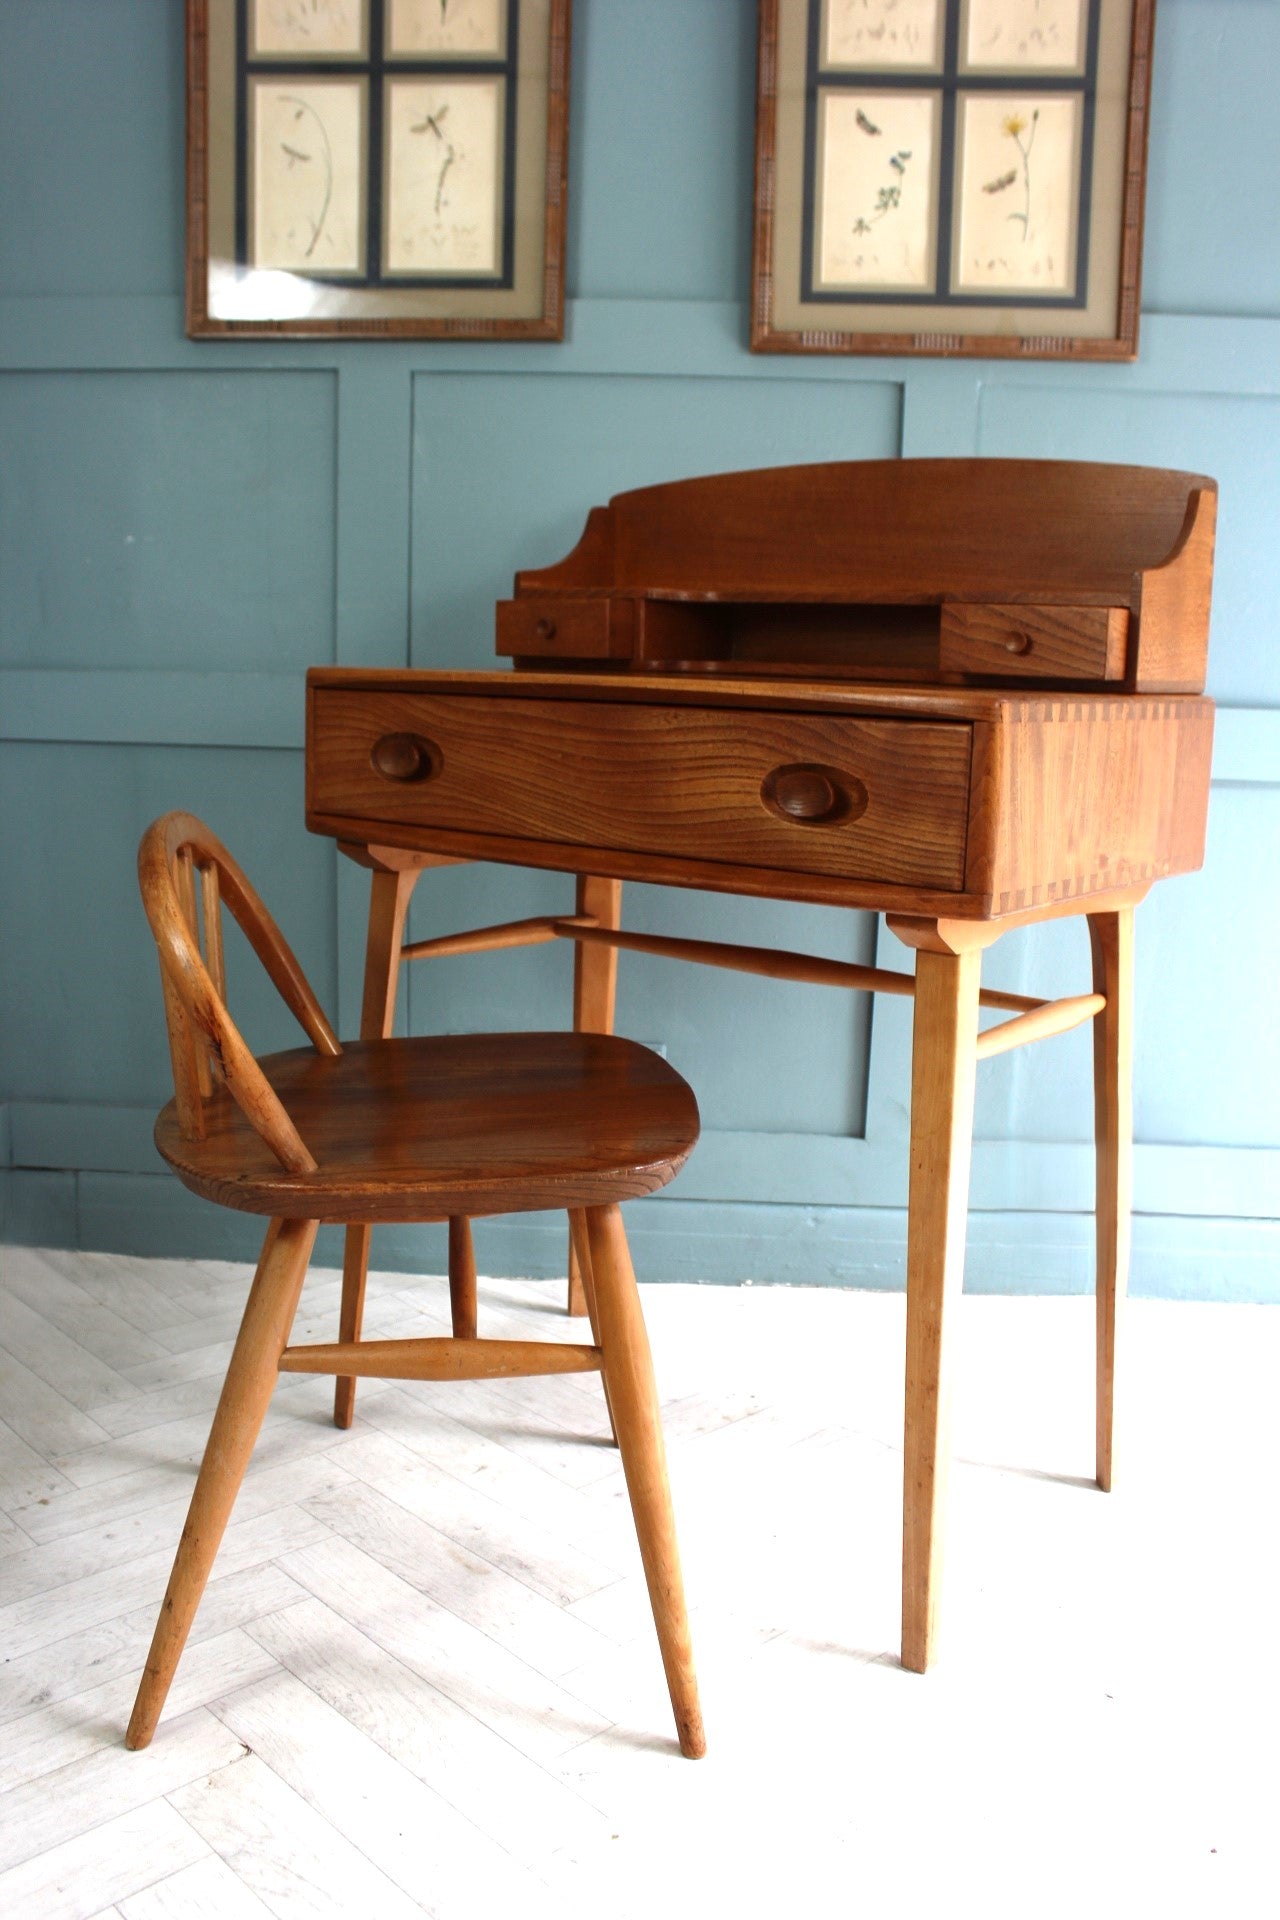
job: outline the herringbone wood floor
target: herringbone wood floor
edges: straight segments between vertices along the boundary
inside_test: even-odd
[[[593,1377],[427,1387],[365,1383],[350,1433],[333,1429],[327,1380],[283,1378],[154,1746],[130,1756],[121,1737],[249,1277],[243,1267],[0,1248],[0,1914],[63,1917],[531,1915],[1275,1914],[1277,1671],[1274,1386],[1280,1361],[1280,1312],[1134,1302],[1127,1340],[1119,1491],[1108,1499],[1091,1487],[1090,1301],[964,1300],[943,1664],[922,1679],[896,1666],[902,1300],[816,1290],[646,1287],[712,1748],[702,1764],[678,1759],[616,1457]],[[482,1281],[481,1332],[572,1336],[560,1285]],[[445,1330],[442,1282],[383,1274],[372,1279],[368,1332],[381,1338]],[[310,1276],[296,1339],[333,1338],[337,1276]]]

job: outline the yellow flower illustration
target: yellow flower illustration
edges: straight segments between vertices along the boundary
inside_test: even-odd
[[[1014,141],[1020,156],[1024,190],[1024,203],[1022,209],[1007,216],[1011,221],[1022,223],[1024,243],[1029,238],[1032,188],[1030,168],[1030,158],[1037,131],[1040,111],[1038,107],[1032,112],[1030,122],[1022,111],[1014,110],[1004,116],[1001,123],[1003,133]],[[983,187],[986,192],[1000,191],[1016,177],[1016,173],[1011,173]],[[1025,143],[1022,136],[1027,133]]]

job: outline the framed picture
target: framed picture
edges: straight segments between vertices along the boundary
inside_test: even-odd
[[[188,332],[195,336],[326,335],[562,339],[570,0],[188,0]]]
[[[1133,359],[1137,351],[1141,233],[1154,0],[760,0],[752,348],[758,351]]]

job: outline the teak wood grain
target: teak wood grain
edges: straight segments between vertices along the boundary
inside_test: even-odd
[[[1112,913],[1091,913],[1088,918],[1095,990],[1105,997],[1105,1007],[1093,1030],[1096,1158],[1096,1477],[1100,1489],[1111,1490],[1114,1470],[1114,1399],[1117,1331],[1127,1283],[1131,1237],[1133,1141],[1133,1017],[1134,913],[1131,907]]]
[[[947,1339],[948,1323],[961,1292],[974,1098],[980,953],[954,956],[923,951],[918,954],[912,1063],[904,1436],[904,1516],[901,1661],[911,1670],[925,1672],[933,1657],[944,1545],[953,1344]]]
[[[607,1033],[494,1034],[401,1040],[389,1038],[404,914],[415,876],[412,864],[376,869],[362,1024],[371,1037],[341,1046],[277,927],[223,844],[194,816],[175,812],[149,828],[138,854],[143,900],[160,955],[176,1093],[157,1121],[156,1144],[189,1188],[224,1205],[270,1217],[264,1246],[129,1726],[127,1744],[143,1748],[154,1731],[279,1372],[324,1372],[337,1377],[336,1423],[350,1424],[356,1377],[465,1380],[600,1370],[624,1467],[681,1749],[693,1757],[705,1750],[651,1365],[617,1202],[664,1186],[683,1163],[699,1132],[692,1090],[657,1054]],[[590,1261],[591,1346],[477,1339],[472,1215],[568,1209]],[[371,1224],[447,1218],[453,1337],[364,1342],[359,1338]],[[224,1002],[220,901],[226,900],[312,1044],[258,1061],[244,1044]],[[319,1221],[348,1223],[339,1340],[290,1349],[287,1342]]]
[[[963,882],[970,737],[963,724],[750,713],[710,704],[673,714],[664,706],[581,705],[530,699],[500,710],[486,699],[411,693],[333,696],[320,692],[314,718],[314,791],[320,812],[502,835],[515,833],[621,851],[669,851],[712,862],[767,865],[940,888],[958,888]],[[822,768],[833,792],[829,818],[796,819],[768,804],[766,782],[797,763]],[[405,735],[431,743],[433,767],[407,780],[380,773],[373,758],[380,741]]]
[[[566,1033],[501,1033],[348,1043],[334,1060],[303,1048],[263,1057],[259,1063],[265,1082],[309,1145],[316,1164],[307,1170],[284,1168],[230,1095],[217,1089],[206,1104],[204,1138],[185,1139],[173,1104],[156,1121],[156,1142],[162,1155],[194,1192],[236,1210],[329,1221],[414,1221],[599,1204],[603,1188],[624,1199],[655,1191],[676,1175],[697,1137],[697,1110],[685,1082],[656,1054],[616,1037]]]
[[[879,461],[768,469],[674,482],[618,495],[591,514],[578,547],[555,565],[518,573],[515,600],[499,603],[498,648],[536,664],[603,653],[632,660],[677,659],[690,666],[736,652],[734,608],[782,604],[891,610],[910,605],[940,609],[942,626],[965,619],[966,603],[1025,605],[1046,627],[1096,608],[1115,615],[1102,658],[1076,650],[1058,678],[1104,680],[1123,672],[1132,691],[1199,691],[1204,685],[1216,504],[1216,483],[1199,474],[1119,465],[1052,461],[946,459]],[[975,666],[939,657],[935,627],[932,678],[945,666],[1018,680],[1037,667],[1016,653]],[[685,605],[676,631],[647,634],[645,614],[673,600]],[[591,625],[609,641],[587,647],[575,622]],[[812,663],[832,671],[836,659],[828,647]],[[541,621],[536,645],[517,643]],[[520,609],[537,604],[532,623]]]
[[[941,608],[939,664],[941,671],[984,676],[1072,681],[1122,680],[1125,672],[1129,615],[1126,609],[1107,607],[1044,607],[1007,603],[946,603]]]
[[[856,907],[984,918],[1149,882],[1202,864],[1213,724],[1213,704],[1200,697],[876,686],[690,681],[674,676],[420,674],[316,669],[309,675],[308,825],[347,840],[389,838],[439,853]],[[865,788],[866,809],[816,821],[788,818],[769,808],[764,784],[778,769],[819,768],[834,788]],[[418,730],[441,748],[438,770],[406,782],[379,775],[370,758],[379,739]]]
[[[903,1662],[925,1668],[935,1645],[944,1532],[951,1319],[961,1283],[974,1076],[979,1060],[1092,1019],[1097,1147],[1096,1479],[1111,1485],[1117,1320],[1127,1267],[1131,1197],[1132,911],[1154,882],[1202,863],[1214,714],[1204,689],[1216,512],[1216,483],[1196,473],[1066,462],[946,460],[851,463],[712,476],[626,492],[589,511],[579,544],[559,562],[520,572],[497,616],[498,644],[517,671],[493,674],[320,669],[308,676],[307,822],[378,866],[472,858],[563,870],[578,875],[577,918],[549,930],[576,943],[574,1021],[580,1031],[613,1025],[614,947],[848,987],[914,992],[903,1539]],[[915,979],[788,954],[621,932],[620,883],[625,879],[880,911],[916,955]],[[981,993],[981,952],[1007,931],[1064,915],[1089,916],[1094,979],[1051,1001]],[[600,1327],[586,1224],[578,1224],[571,1264],[571,1305]],[[1003,1001],[1018,1017],[978,1041],[978,1007]]]

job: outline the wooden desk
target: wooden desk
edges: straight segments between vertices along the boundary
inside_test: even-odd
[[[389,1031],[408,896],[424,866],[478,858],[576,873],[577,913],[420,943],[405,953],[458,953],[561,937],[576,941],[574,1021],[585,1029],[611,1027],[617,947],[914,997],[908,1246],[902,1661],[923,1671],[932,1656],[946,1493],[949,1307],[961,1287],[975,1071],[979,1059],[1093,1018],[1097,1149],[1097,1482],[1111,1486],[1115,1325],[1129,1258],[1133,908],[1156,879],[1196,868],[1203,858],[1213,715],[1203,687],[1216,489],[1204,476],[1060,463],[936,460],[773,470],[647,488],[592,511],[579,547],[556,567],[518,576],[515,598],[498,606],[498,644],[518,670],[499,673],[314,670],[308,679],[307,822],[374,869],[362,1031]],[[773,952],[621,932],[624,879],[879,910],[916,955],[914,976]],[[1007,930],[1046,918],[1087,913],[1093,953],[1092,991],[1049,1003],[980,990],[981,953]],[[368,1248],[356,1229],[348,1248],[343,1337],[358,1323]],[[979,1036],[979,1003],[1013,1016]]]

